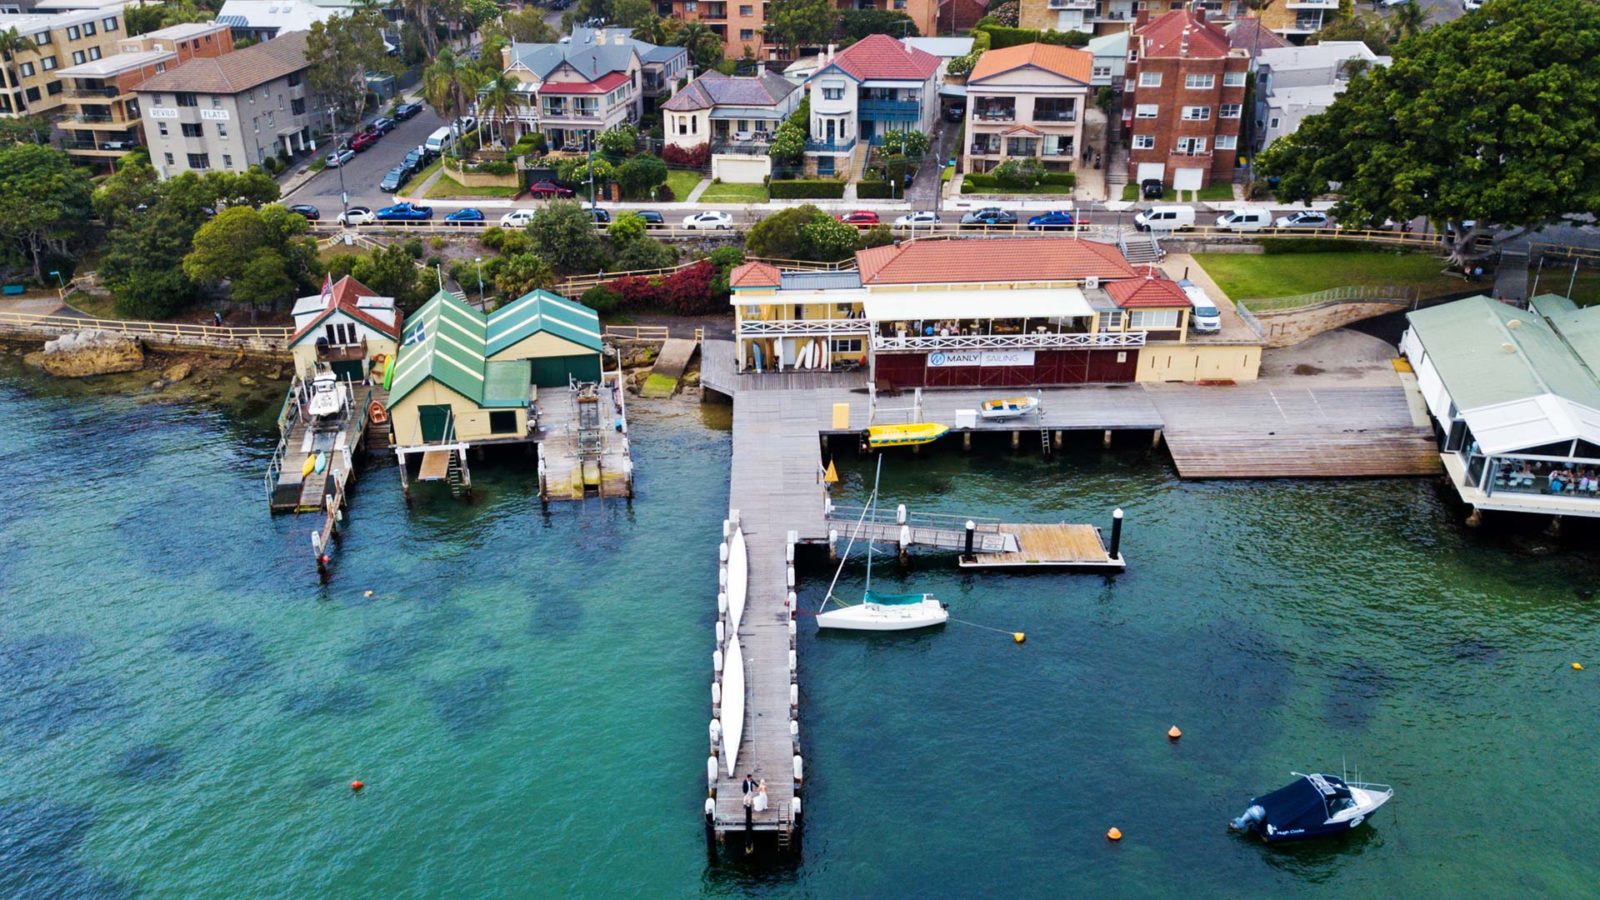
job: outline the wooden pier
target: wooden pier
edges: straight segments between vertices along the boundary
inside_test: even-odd
[[[314,423],[304,407],[309,397],[307,384],[297,378],[292,382],[279,420],[280,440],[266,474],[267,496],[271,512],[314,512],[326,509],[326,498],[333,496],[343,497],[345,485],[352,477],[357,457],[368,429],[368,406],[373,399],[386,403],[388,394],[380,387],[344,382],[339,387],[346,395],[344,412],[336,419]],[[319,453],[328,455],[322,472],[304,472],[306,460]]]
[[[830,506],[827,519],[831,553],[840,555],[853,535],[857,545],[867,540],[897,547],[902,555],[914,547],[956,552],[962,569],[1015,568],[1070,570],[1121,570],[1127,567],[1119,546],[1108,547],[1096,525],[1059,523],[1010,524],[991,519],[906,511],[903,506],[878,510],[864,520],[861,508]],[[1120,531],[1114,524],[1114,543],[1120,544]]]
[[[588,496],[630,498],[633,492],[633,473],[626,410],[626,392],[617,373],[605,373],[600,383],[568,389],[543,389],[537,394],[538,428],[533,437],[538,441],[538,468],[541,500],[581,500]]]

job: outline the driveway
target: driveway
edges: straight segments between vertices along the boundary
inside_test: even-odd
[[[399,164],[410,150],[421,144],[430,134],[445,123],[430,109],[425,106],[423,112],[398,126],[343,167],[343,183],[350,196],[350,206],[365,205],[374,208],[392,203],[391,196],[381,192],[377,187],[388,170]],[[342,209],[340,194],[340,168],[327,168],[286,197],[286,202],[307,203],[318,207],[324,219],[332,220]]]

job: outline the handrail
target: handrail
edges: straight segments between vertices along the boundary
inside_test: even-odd
[[[1394,285],[1347,285],[1304,294],[1268,298],[1246,297],[1241,299],[1255,306],[1256,313],[1294,309],[1327,303],[1350,302],[1379,302],[1414,303],[1420,298],[1420,289],[1414,286]]]
[[[873,350],[903,350],[1020,349],[1054,347],[1129,348],[1144,347],[1148,334],[1143,331],[1129,332],[1017,334],[1003,335],[951,335],[888,337],[876,334],[872,336]]]
[[[602,336],[628,340],[653,341],[665,341],[670,337],[669,327],[663,326],[606,325]]]
[[[1001,520],[997,518],[915,511],[908,510],[906,522],[899,522],[897,510],[880,508],[871,511],[864,520],[873,524],[905,525],[943,528],[952,527],[956,530],[964,530],[965,521],[973,521],[980,532],[999,533]],[[862,507],[856,507],[833,505],[827,518],[854,521],[862,519]]]

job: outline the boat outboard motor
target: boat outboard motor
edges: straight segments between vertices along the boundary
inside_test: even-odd
[[[1258,825],[1265,819],[1265,809],[1258,804],[1246,809],[1242,815],[1233,820],[1230,824],[1230,830],[1243,832],[1255,830]]]

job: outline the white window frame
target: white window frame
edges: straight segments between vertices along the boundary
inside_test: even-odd
[[[1223,104],[1219,106],[1218,117],[1224,119],[1239,119],[1242,115],[1242,104]]]
[[[1100,315],[1099,331],[1103,332],[1110,331],[1122,331],[1124,327],[1125,313],[1123,309],[1101,310]]]
[[[68,26],[67,33],[68,41],[75,41],[80,39],[82,34],[81,29],[76,25]]]
[[[1133,93],[1135,89],[1135,81],[1131,78],[1124,78],[1124,93]]]
[[[1155,147],[1155,135],[1134,135],[1132,139],[1132,149],[1137,150],[1153,150]]]
[[[114,17],[108,17],[102,20],[103,31],[110,32],[118,30],[119,26],[118,20]]]
[[[1193,90],[1210,90],[1215,88],[1215,75],[1208,73],[1190,73],[1185,76],[1185,88]]]
[[[1186,106],[1182,108],[1181,118],[1185,121],[1210,121],[1211,117],[1211,107],[1207,106]]]
[[[1179,137],[1175,146],[1175,153],[1182,155],[1200,155],[1207,152],[1208,139],[1204,137]]]
[[[1113,73],[1112,67],[1108,66],[1092,66],[1091,78],[1110,78]]]
[[[1134,309],[1128,311],[1128,330],[1168,330],[1178,328],[1181,310],[1175,309]]]
[[[1237,149],[1237,136],[1233,135],[1216,135],[1214,145],[1216,150],[1233,150]]]
[[[1246,83],[1246,73],[1241,71],[1224,72],[1223,87],[1243,87]]]
[[[1155,104],[1138,104],[1135,110],[1135,118],[1142,119],[1156,119],[1159,115],[1159,105]]]
[[[35,65],[31,62],[24,62],[19,65],[20,76],[26,78],[33,77],[35,73]]]
[[[1161,87],[1162,81],[1162,72],[1139,72],[1139,88],[1157,88]]]

